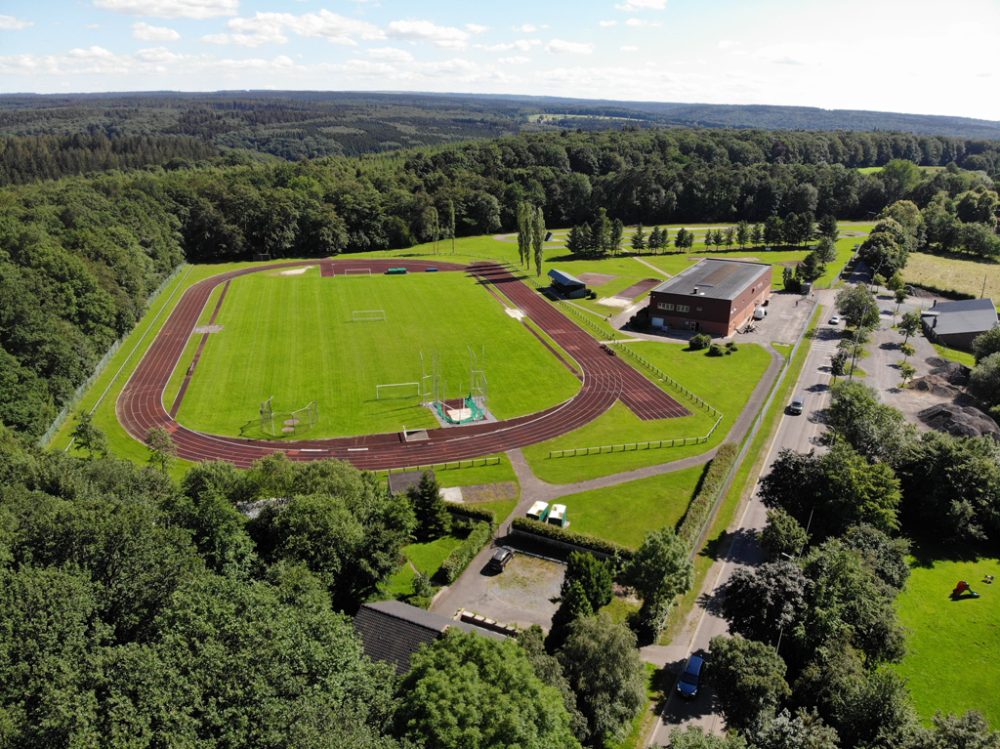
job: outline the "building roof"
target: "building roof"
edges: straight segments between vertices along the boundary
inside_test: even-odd
[[[991,299],[975,299],[941,303],[923,312],[924,317],[931,318],[926,324],[938,335],[946,335],[976,333],[988,331],[997,325],[998,318],[995,306]]]
[[[550,269],[547,274],[553,281],[559,285],[569,287],[585,287],[585,283],[572,275],[556,269]]]
[[[363,604],[354,618],[355,627],[361,636],[365,652],[369,657],[393,664],[400,675],[409,671],[411,658],[423,644],[432,642],[440,637],[448,628],[453,627],[496,639],[504,639],[502,635],[490,632],[460,621],[456,621],[417,607],[395,600],[389,600]]]
[[[703,296],[707,298],[732,300],[736,297],[761,276],[770,270],[770,266],[766,264],[729,260],[704,259],[653,289],[652,293],[661,293]]]

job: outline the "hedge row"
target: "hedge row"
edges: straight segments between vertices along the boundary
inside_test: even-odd
[[[483,508],[462,504],[446,503],[446,508],[451,515],[463,518],[467,518],[478,521],[483,521],[492,524],[496,522],[495,514],[491,511]]]
[[[975,295],[953,289],[939,287],[924,283],[918,284],[907,284],[914,287],[942,297],[955,300],[967,300],[976,299]]]
[[[437,575],[444,584],[450,584],[459,577],[476,555],[492,538],[492,525],[487,522],[481,522],[474,525],[468,536],[445,558],[438,571]]]
[[[699,539],[724,482],[738,455],[738,446],[733,443],[726,443],[720,447],[706,470],[699,492],[691,502],[678,530],[678,536],[692,549]]]
[[[515,518],[512,522],[513,528],[533,535],[554,540],[579,547],[583,549],[622,559],[629,559],[632,555],[632,551],[624,546],[592,536],[575,532],[556,526],[526,518]]]

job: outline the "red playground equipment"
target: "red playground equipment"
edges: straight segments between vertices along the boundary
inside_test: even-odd
[[[968,582],[960,579],[951,593],[951,598],[954,600],[967,597],[972,598],[980,598],[979,594],[972,590]]]

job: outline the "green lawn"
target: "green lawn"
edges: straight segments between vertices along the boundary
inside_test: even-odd
[[[566,504],[573,531],[600,537],[630,548],[637,548],[647,533],[665,526],[675,527],[685,513],[704,469],[695,467],[625,483],[617,486],[560,497],[559,503]]]
[[[708,357],[702,352],[690,352],[681,344],[651,341],[626,344],[646,359],[723,413],[723,421],[707,443],[651,450],[637,450],[564,458],[549,458],[549,451],[666,439],[704,436],[715,419],[667,387],[668,392],[690,408],[692,416],[652,421],[642,421],[620,402],[591,423],[573,432],[551,440],[524,448],[524,453],[535,473],[544,480],[555,483],[567,483],[700,454],[721,442],[745,405],[750,395],[769,365],[771,354],[756,344],[741,344],[737,353],[722,357]]]
[[[470,392],[470,345],[480,356],[488,377],[489,408],[500,420],[534,412],[568,399],[579,389],[579,381],[482,287],[462,273],[415,274],[391,276],[321,278],[316,269],[294,277],[265,272],[242,277],[232,282],[218,319],[224,330],[210,336],[177,419],[190,428],[217,434],[260,436],[258,414],[260,403],[272,395],[275,412],[289,412],[316,400],[319,408],[319,423],[306,434],[313,438],[397,431],[405,427],[434,427],[437,421],[421,404],[416,385],[400,390],[391,398],[376,399],[377,383],[416,383],[432,371],[432,357],[438,356],[444,396],[457,398]],[[356,322],[351,318],[354,310],[384,309],[386,321]]]
[[[959,350],[935,343],[932,343],[932,345],[940,357],[962,364],[971,368],[975,366],[975,356],[971,353]]]
[[[430,542],[409,544],[402,549],[406,560],[393,575],[382,587],[382,593],[393,598],[400,598],[413,594],[413,584],[418,570],[430,578],[437,572],[445,558],[463,541],[453,536],[445,536]]]
[[[927,723],[935,712],[962,713],[971,708],[984,713],[994,729],[1000,729],[1000,702],[995,691],[1000,681],[1000,660],[996,656],[1000,649],[1000,582],[989,584],[981,582],[985,574],[993,574],[1000,581],[1000,559],[984,558],[973,562],[936,561],[930,566],[914,566],[907,587],[897,600],[897,608],[901,623],[907,628],[907,655],[896,669],[907,681],[918,711]],[[948,595],[958,580],[967,580],[981,598],[952,601]]]

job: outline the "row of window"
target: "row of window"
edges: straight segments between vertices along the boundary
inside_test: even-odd
[[[671,303],[662,302],[658,304],[658,308],[663,311],[669,312],[674,311],[678,313],[687,313],[691,310],[689,305],[675,305]],[[703,307],[696,307],[696,312],[701,312]]]

